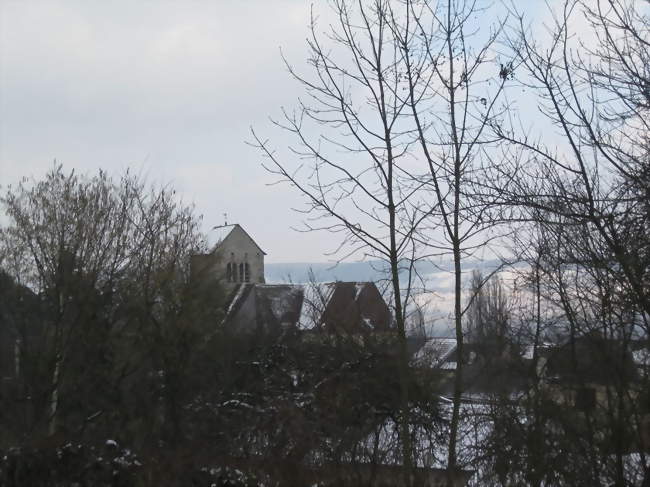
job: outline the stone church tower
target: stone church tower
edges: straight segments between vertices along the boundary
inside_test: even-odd
[[[200,273],[206,277],[215,278],[227,285],[234,285],[242,283],[264,283],[264,252],[244,229],[238,224],[215,226],[208,235],[208,240],[214,244],[211,250],[208,254],[192,256],[191,266],[193,275]]]

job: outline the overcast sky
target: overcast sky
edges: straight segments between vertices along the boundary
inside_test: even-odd
[[[206,226],[224,223],[223,213],[228,212],[230,222],[240,222],[268,253],[268,261],[324,261],[323,252],[335,246],[326,236],[293,233],[288,227],[299,223],[299,217],[289,209],[300,202],[287,187],[268,186],[274,179],[262,169],[258,152],[245,144],[250,126],[267,127],[267,116],[277,114],[280,106],[294,104],[297,91],[280,58],[280,46],[289,57],[303,63],[310,2],[298,0],[148,1],[0,1],[0,184],[5,186],[25,176],[41,177],[56,160],[68,168],[91,173],[102,167],[115,175],[130,167],[158,182],[170,183],[205,216]]]
[[[281,106],[295,106],[298,86],[290,77],[280,57],[280,48],[295,65],[304,66],[310,2],[305,0],[215,0],[187,1],[142,0],[114,1],[38,1],[0,0],[0,185],[6,186],[25,176],[42,177],[55,160],[68,169],[93,173],[102,168],[117,176],[129,167],[156,183],[171,183],[188,203],[193,201],[209,227],[223,223],[226,212],[229,222],[240,222],[268,254],[268,262],[314,262],[332,260],[323,254],[337,247],[335,235],[295,233],[290,227],[299,225],[301,216],[290,210],[301,202],[288,186],[269,186],[275,179],[261,167],[260,153],[246,144],[251,124],[262,133],[269,132],[268,115],[278,115]],[[326,1],[315,2],[319,11],[325,11]],[[274,144],[283,145],[275,133]]]

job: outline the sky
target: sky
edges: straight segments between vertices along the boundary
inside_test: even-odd
[[[240,222],[266,250],[270,262],[328,260],[322,255],[335,245],[320,235],[294,233],[290,227],[299,225],[300,217],[289,209],[300,202],[287,186],[267,186],[276,179],[263,169],[259,152],[248,145],[250,125],[263,129],[268,126],[268,116],[279,114],[280,107],[295,103],[296,87],[283,64],[279,49],[299,64],[305,59],[305,41],[309,17],[309,2],[299,0],[193,1],[23,1],[1,0],[0,5],[0,184],[5,187],[25,176],[41,177],[56,161],[69,170],[93,173],[102,168],[117,176],[128,167],[155,183],[170,184],[204,216],[206,228],[224,223],[224,212],[230,222]]]
[[[333,260],[326,253],[338,247],[337,235],[295,232],[303,217],[290,209],[302,205],[297,193],[285,185],[272,185],[276,178],[263,169],[260,152],[245,142],[251,141],[250,126],[263,135],[272,134],[274,145],[286,145],[282,135],[271,131],[268,116],[279,116],[281,107],[295,106],[299,88],[283,64],[279,48],[295,66],[305,67],[310,2],[306,0],[129,0],[97,1],[79,0],[0,0],[0,186],[5,187],[26,176],[38,179],[57,161],[67,170],[93,174],[101,167],[117,177],[128,168],[156,184],[169,184],[204,217],[205,230],[228,221],[240,223],[267,253],[267,262],[324,262]],[[327,23],[326,1],[314,2],[323,24]]]

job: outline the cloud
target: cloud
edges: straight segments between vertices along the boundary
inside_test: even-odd
[[[304,39],[309,16],[309,3],[294,0],[202,1],[132,1],[93,2],[68,0],[64,1],[0,2],[0,174],[0,184],[6,185],[26,175],[42,176],[55,158],[68,168],[83,172],[103,168],[117,174],[130,166],[160,183],[171,181],[187,199],[196,201],[198,211],[206,215],[206,221],[222,220],[221,214],[227,210],[234,219],[260,226],[270,252],[278,248],[277,258],[307,257],[308,253],[287,249],[286,240],[289,226],[297,223],[288,209],[297,201],[286,192],[264,186],[274,179],[261,168],[259,154],[244,144],[251,124],[264,124],[268,115],[295,101],[295,88],[280,58],[280,45],[290,58],[302,62],[305,56]],[[309,254],[314,258],[314,249],[332,248],[312,242]],[[273,220],[281,235],[266,227]]]
[[[193,199],[209,224],[220,223],[224,212],[247,226],[261,241],[271,261],[328,260],[322,253],[336,248],[337,238],[324,234],[295,234],[288,227],[299,226],[300,217],[289,209],[300,205],[300,198],[286,186],[266,186],[276,178],[263,171],[259,153],[244,144],[249,138],[249,125],[255,125],[262,134],[271,134],[266,116],[278,115],[280,106],[294,107],[298,93],[280,58],[280,47],[296,67],[305,68],[307,30],[310,4],[301,0],[215,0],[187,1],[155,0],[92,2],[81,0],[0,1],[0,184],[6,185],[26,175],[42,176],[54,159],[80,172],[95,171],[100,167],[117,174],[130,166],[159,182],[172,182],[187,201]],[[324,3],[316,3],[323,31],[330,20]],[[273,133],[274,146],[287,146],[285,135]]]

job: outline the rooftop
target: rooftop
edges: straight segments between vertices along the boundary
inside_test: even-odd
[[[259,250],[263,255],[267,254],[259,246],[257,243],[238,223],[233,224],[219,225],[214,227],[208,232],[206,236],[208,248],[214,251],[230,234],[235,228],[237,228],[246,235]]]
[[[236,224],[231,224],[227,225],[216,226],[214,227],[207,233],[208,247],[213,248],[220,244],[231,232],[235,228]]]

